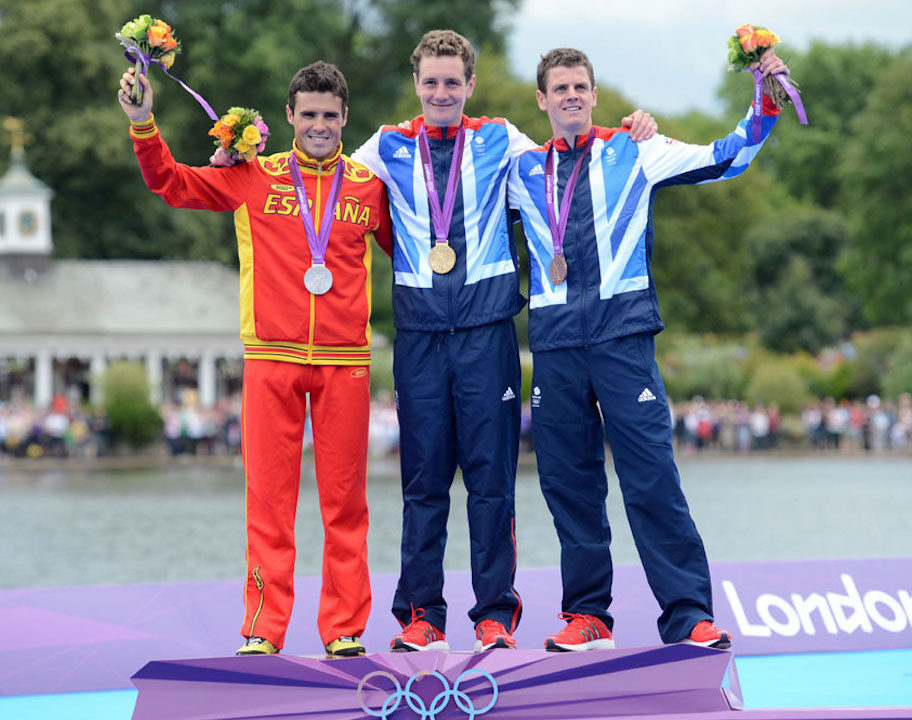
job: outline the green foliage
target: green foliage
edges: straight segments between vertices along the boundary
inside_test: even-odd
[[[912,155],[909,151],[909,138],[912,133],[912,50],[899,56],[881,74],[870,93],[864,113],[852,121],[854,136],[847,146],[842,167],[845,190],[843,194],[851,229],[851,241],[844,268],[854,288],[863,301],[866,317],[876,324],[912,323],[912,206],[909,202],[909,189],[912,185]]]
[[[906,330],[895,328],[883,328],[871,332],[855,334],[852,338],[853,355],[850,360],[852,371],[846,394],[850,397],[861,398],[882,392],[881,380],[887,372],[890,365],[891,358]]]
[[[520,362],[521,364],[521,387],[520,400],[524,403],[530,399],[531,395],[533,366],[533,360],[530,352],[526,354],[521,354]]]
[[[385,393],[394,393],[393,364],[393,352],[391,344],[379,348],[375,345],[372,349],[372,353],[370,373],[370,392],[372,397]]]
[[[764,346],[778,352],[806,351],[813,353],[844,336],[858,307],[847,291],[846,284],[838,267],[838,261],[847,243],[845,222],[837,213],[810,207],[803,207],[781,212],[773,222],[755,226],[747,235],[747,248],[754,261],[754,275],[751,290],[761,311],[757,315],[757,330]]]
[[[666,333],[658,336],[657,347],[658,361],[668,395],[677,402],[699,395],[712,399],[742,398],[746,381],[745,362],[749,351],[741,344],[728,341],[720,341],[708,336],[687,335]]]
[[[668,327],[695,332],[735,333],[749,331],[753,325],[753,315],[748,298],[740,289],[749,284],[753,269],[753,260],[745,247],[745,230],[754,223],[759,223],[769,211],[768,195],[763,191],[772,187],[770,178],[751,168],[751,177],[700,187],[675,187],[659,191],[655,203],[655,246],[653,252],[653,272],[663,317]]]
[[[765,355],[752,361],[750,378],[745,389],[744,398],[749,405],[766,404],[777,404],[783,413],[797,413],[810,397],[808,385],[795,359],[789,357]]]
[[[912,393],[912,333],[907,331],[902,335],[896,348],[889,359],[887,371],[882,379],[881,392],[886,397],[893,398],[902,393]]]
[[[145,369],[142,365],[128,362],[115,362],[107,368],[102,378],[104,405],[110,424],[111,434],[113,441],[122,441],[135,448],[146,445],[156,438],[161,427],[162,420],[157,410],[149,400],[150,390]]]

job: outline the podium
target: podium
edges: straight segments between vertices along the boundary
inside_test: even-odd
[[[492,650],[481,654],[436,652],[378,653],[356,658],[332,659],[272,655],[150,662],[131,678],[139,692],[132,720],[316,720],[344,720],[375,717],[384,720],[476,720],[584,720],[630,716],[729,716],[744,708],[732,653],[683,644],[653,647],[584,652],[550,653],[540,650]]]

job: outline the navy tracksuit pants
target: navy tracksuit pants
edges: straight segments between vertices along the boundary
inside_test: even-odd
[[[690,516],[673,455],[671,419],[664,386],[655,360],[654,336],[645,332],[589,346],[534,353],[532,404],[533,434],[541,485],[560,539],[563,588],[562,611],[595,615],[613,627],[608,608],[611,602],[612,564],[609,547],[611,536],[606,513],[607,482],[603,438],[608,437],[632,534],[650,586],[662,610],[657,624],[663,642],[677,642],[688,636],[696,622],[713,619],[709,568],[702,541]]]
[[[400,577],[393,603],[393,614],[404,625],[410,621],[413,609],[423,608],[425,619],[443,632],[446,626],[446,603],[443,597],[443,564],[450,499],[449,493],[457,465],[461,467],[467,495],[472,581],[476,602],[468,614],[474,624],[489,617],[502,623],[508,630],[515,629],[521,613],[521,601],[513,586],[516,566],[514,500],[520,421],[520,370],[516,335],[512,318],[495,323],[451,332],[397,331],[394,347],[394,373],[400,429],[400,459],[404,507]]]

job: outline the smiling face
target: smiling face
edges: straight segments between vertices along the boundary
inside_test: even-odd
[[[592,109],[597,103],[597,90],[591,83],[587,69],[581,65],[559,66],[550,68],[545,75],[545,91],[537,90],[536,95],[539,108],[548,114],[554,137],[564,138],[572,147],[576,136],[586,134],[592,126]]]
[[[294,127],[295,140],[298,148],[314,159],[320,160],[333,156],[341,140],[342,128],[347,124],[347,108],[344,108],[342,98],[329,92],[304,92],[300,91],[295,94],[294,107],[286,106],[287,121]]]
[[[472,94],[475,84],[474,74],[467,80],[465,76],[465,67],[462,59],[454,55],[422,56],[418,67],[418,71],[414,76],[416,94],[421,102],[425,123],[431,126],[452,127],[460,124],[465,104]]]

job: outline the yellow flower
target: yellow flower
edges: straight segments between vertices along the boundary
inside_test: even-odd
[[[244,154],[250,149],[251,145],[247,142],[242,139],[236,143],[236,149],[239,154]]]
[[[757,43],[759,47],[772,47],[781,42],[778,36],[773,33],[773,32],[766,29],[761,29],[756,31],[755,36],[757,39]]]
[[[242,136],[244,141],[251,145],[256,145],[260,143],[262,138],[259,129],[252,125],[248,125],[244,130]]]
[[[222,117],[222,121],[229,126],[233,126],[240,121],[240,117],[235,114],[229,113]]]
[[[161,56],[159,59],[166,69],[170,69],[175,61],[176,51],[171,51]]]
[[[252,145],[245,153],[241,153],[241,155],[248,163],[254,160],[257,154],[256,147]]]

